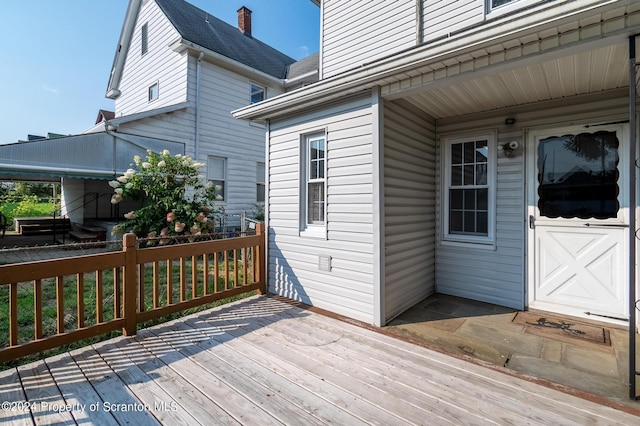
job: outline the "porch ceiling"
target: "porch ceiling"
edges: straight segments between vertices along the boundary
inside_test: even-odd
[[[437,119],[459,116],[480,112],[520,106],[537,102],[558,99],[628,87],[629,72],[628,63],[628,42],[620,42],[608,46],[600,47],[514,68],[493,73],[474,76],[446,85],[425,88],[418,92],[414,92],[404,98],[415,106]]]

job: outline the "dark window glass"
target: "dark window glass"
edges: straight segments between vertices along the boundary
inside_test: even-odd
[[[583,133],[575,135],[553,136],[540,141],[538,149],[538,205],[541,215],[552,218],[560,217],[567,218],[594,218],[598,219],[615,218],[619,209],[618,197],[619,189],[618,184],[619,142],[615,132],[601,131],[593,133]]]

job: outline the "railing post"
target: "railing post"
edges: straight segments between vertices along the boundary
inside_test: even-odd
[[[137,239],[136,234],[128,233],[123,236],[123,250],[125,253],[124,278],[123,288],[124,292],[124,310],[125,324],[123,328],[123,335],[128,336],[136,335],[137,329],[137,249]]]
[[[256,223],[256,235],[261,237],[257,255],[258,265],[258,280],[261,284],[259,290],[258,288],[257,293],[262,295],[267,293],[266,253],[266,244],[265,223]]]

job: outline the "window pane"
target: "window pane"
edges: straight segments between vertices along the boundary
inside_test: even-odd
[[[486,163],[484,164],[478,164],[476,165],[476,169],[475,184],[478,185],[486,185],[487,183],[487,165]]]
[[[476,224],[476,233],[479,234],[488,235],[488,213],[484,212],[479,212],[477,213]]]
[[[308,215],[307,221],[311,224],[324,224],[324,182],[319,182],[317,183],[308,183]]]
[[[464,185],[474,185],[475,166],[473,165],[465,165],[464,168]]]
[[[223,180],[211,180],[211,181],[215,188],[216,199],[220,201],[224,201],[225,199],[225,181]]]
[[[476,189],[477,195],[477,209],[483,211],[487,211],[488,209],[488,189],[478,189],[477,191]]]
[[[475,159],[475,143],[473,142],[467,142],[465,143],[464,144],[464,163],[473,163]]]
[[[450,197],[449,201],[450,203],[451,209],[463,209],[464,205],[463,202],[463,190],[455,189],[451,189],[449,193],[450,193]]]
[[[476,208],[476,190],[464,190],[464,209],[467,210],[475,210]]]
[[[463,231],[462,211],[451,211],[450,213],[449,232],[453,234],[453,233],[458,234],[462,233]]]
[[[454,164],[461,164],[462,162],[462,150],[463,144],[457,143],[459,144],[452,144],[451,147],[451,163]]]
[[[251,104],[256,103],[261,101],[265,99],[265,90],[264,88],[254,84],[251,84]]]
[[[464,225],[463,223],[464,231],[464,232],[470,234],[475,233],[476,228],[475,225],[476,213],[473,211],[466,211],[463,213],[464,221]]]
[[[618,182],[619,142],[615,132],[600,131],[593,133],[583,133],[575,135],[554,136],[540,141],[538,149],[538,190],[539,198],[538,205],[541,215],[552,218],[560,217],[567,218],[594,218],[598,219],[615,218],[619,209],[618,197],[619,189]]]
[[[257,202],[265,202],[265,185],[263,184],[257,184]]]
[[[452,166],[451,171],[451,185],[454,186],[461,186],[463,182],[462,179],[462,166]]]
[[[478,162],[487,162],[488,158],[488,150],[487,141],[477,141],[476,144],[476,156],[475,161]]]

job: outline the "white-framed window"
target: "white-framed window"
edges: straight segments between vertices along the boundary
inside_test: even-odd
[[[457,137],[453,136],[444,138],[442,147],[443,153],[443,190],[443,237],[445,241],[451,241],[488,244],[495,243],[496,143],[496,136],[495,132],[473,136]]]
[[[141,55],[144,56],[148,51],[148,23],[146,23],[142,25],[141,30]]]
[[[251,86],[250,100],[251,104],[257,103],[262,101],[265,99],[266,95],[266,89],[263,87],[259,85],[252,83]]]
[[[148,87],[148,101],[150,102],[155,100],[159,98],[159,83],[157,82]]]
[[[207,164],[207,180],[215,186],[216,192],[216,199],[219,201],[227,201],[226,192],[227,168],[227,158],[214,156],[209,156]]]
[[[486,10],[487,16],[493,17],[497,17],[506,14],[512,13],[529,6],[535,5],[537,3],[543,3],[547,0],[486,0]]]
[[[257,162],[256,177],[257,192],[256,201],[259,203],[265,203],[265,162]]]
[[[325,133],[316,133],[303,136],[301,147],[301,221],[301,234],[309,236],[320,237],[326,237],[326,184],[327,150]]]

